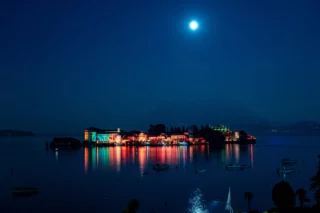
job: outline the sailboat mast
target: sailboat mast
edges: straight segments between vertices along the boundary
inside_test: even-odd
[[[226,204],[225,210],[229,210],[230,213],[233,213],[233,210],[231,206],[231,189],[229,186],[229,190]]]

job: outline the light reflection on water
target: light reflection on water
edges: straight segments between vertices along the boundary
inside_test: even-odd
[[[14,212],[18,213],[29,212],[37,213],[44,212],[52,213],[68,211],[81,213],[89,209],[95,212],[120,212],[130,198],[138,198],[141,203],[140,212],[164,212],[168,213],[183,212],[188,212],[190,195],[196,188],[200,188],[205,199],[226,199],[227,187],[233,187],[233,197],[232,206],[236,209],[246,209],[247,206],[242,194],[247,191],[253,192],[255,197],[251,207],[262,211],[273,206],[271,195],[272,186],[284,178],[278,176],[275,171],[281,164],[280,159],[286,157],[295,159],[299,162],[296,166],[301,172],[286,177],[294,189],[303,188],[308,189],[310,185],[310,178],[316,173],[320,137],[283,137],[280,145],[276,137],[259,138],[258,144],[254,146],[243,146],[231,145],[211,150],[204,146],[180,147],[128,147],[88,148],[75,151],[59,150],[57,152],[45,149],[43,143],[50,138],[44,137],[35,137],[33,138],[16,138],[10,145],[4,137],[1,141],[3,145],[0,157],[4,163],[0,177],[3,187],[0,193],[1,203],[5,212]],[[10,188],[15,184],[39,187],[40,195],[30,198],[12,201]],[[247,169],[241,172],[233,171],[226,171],[223,164],[240,162],[253,167],[254,161],[254,169]],[[163,172],[152,172],[152,164],[163,162],[179,167]],[[226,212],[224,203],[206,203],[208,212]],[[206,169],[205,173],[195,174],[196,169]],[[150,173],[142,178],[141,173],[146,170]],[[10,175],[11,167],[14,171],[14,175]],[[168,206],[164,206],[164,201],[168,201]]]
[[[198,160],[198,156],[204,157],[208,160],[212,159],[216,154],[218,152],[221,157],[219,161],[224,164],[235,163],[241,163],[240,153],[248,153],[250,157],[251,165],[253,168],[254,154],[253,145],[244,146],[227,144],[220,149],[209,151],[209,149],[206,145],[200,146],[192,146],[188,147],[184,146],[176,147],[136,147],[106,147],[84,148],[84,169],[87,174],[89,167],[93,171],[101,166],[105,168],[107,166],[119,172],[121,171],[121,167],[126,165],[130,161],[133,163],[138,163],[139,165],[141,175],[145,172],[146,168],[149,163],[155,164],[156,163],[168,164],[174,167],[178,166],[184,168],[187,164]],[[245,161],[248,159],[242,159]]]
[[[58,160],[59,153],[57,152],[59,151],[55,151],[55,159]]]
[[[140,147],[142,148],[138,149],[139,160],[140,174],[142,176],[144,172],[148,162],[147,163],[148,155],[148,148],[150,147]]]
[[[205,202],[203,198],[203,195],[200,189],[197,188],[193,193],[190,198],[189,201],[189,213],[209,213],[209,212],[205,204]]]

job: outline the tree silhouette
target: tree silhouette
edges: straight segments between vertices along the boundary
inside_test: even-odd
[[[274,203],[274,204],[281,212],[285,211],[289,211],[294,208],[295,204],[295,195],[294,191],[289,183],[285,181],[282,181],[274,185],[272,192],[272,199]]]
[[[158,124],[154,125],[150,124],[150,126],[148,132],[149,133],[157,134],[158,135],[162,133],[165,133],[166,131],[167,130],[165,125],[163,124]]]
[[[299,188],[296,192],[296,197],[297,195],[300,205],[301,209],[302,208],[304,207],[304,203],[306,202],[310,202],[310,198],[309,200],[306,195],[307,195],[307,191],[305,189],[301,188]]]
[[[313,210],[313,212],[318,212],[316,213],[320,212],[320,204],[318,203],[320,198],[320,190],[317,190],[315,193],[315,198],[317,202],[312,208]]]
[[[148,133],[155,133],[153,132],[154,130],[154,125],[152,124],[149,125]]]
[[[137,199],[133,199],[129,201],[127,205],[127,207],[124,212],[125,213],[136,213],[136,211],[140,205],[140,203]]]
[[[215,145],[219,144],[223,144],[225,140],[225,136],[220,132],[219,131],[215,131],[211,128],[204,128],[199,131],[199,136],[200,136],[210,143],[210,144]]]
[[[316,201],[316,205],[319,206],[320,206],[320,155],[318,155],[319,160],[318,164],[318,168],[317,172],[315,176],[311,178],[311,185],[310,189],[315,191],[315,197],[314,197]]]
[[[248,135],[245,131],[241,130],[240,132],[239,130],[239,134],[240,140],[247,140]]]
[[[250,211],[251,207],[251,200],[252,200],[254,196],[252,192],[246,192],[244,193],[244,197],[248,202],[248,213]]]
[[[199,131],[198,127],[196,126],[198,125],[192,125],[191,130],[194,136],[197,136]]]

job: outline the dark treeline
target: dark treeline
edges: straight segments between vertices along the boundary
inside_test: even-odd
[[[186,132],[190,133],[193,135],[198,136],[198,134],[204,131],[209,129],[213,131],[208,124],[206,125],[201,125],[199,128],[197,125],[193,125],[188,127],[184,126],[180,127],[167,127],[163,124],[155,124],[157,125],[150,124],[150,126],[148,130],[148,133],[153,134],[159,134],[163,133],[168,134],[182,134]]]
[[[180,127],[167,127],[163,124],[155,124],[157,125],[150,124],[150,126],[148,130],[148,133],[153,134],[159,134],[163,133],[170,134],[182,134],[186,132],[193,133],[191,134],[196,135],[198,134],[205,129],[212,129],[208,126],[210,125],[203,125],[199,128],[197,125],[193,125],[189,127],[184,126]]]
[[[203,125],[199,128],[197,125],[193,125],[190,127],[172,127],[168,128],[163,124],[159,124],[153,125],[151,124],[148,130],[148,134],[154,135],[158,135],[164,133],[169,134],[167,135],[174,134],[183,134],[184,132],[188,132],[195,137],[202,138],[209,142],[210,143],[217,144],[226,142],[225,141],[225,137],[222,132],[213,130],[209,125]],[[240,136],[240,141],[246,141],[248,135],[245,131],[242,130],[238,132]]]
[[[148,134],[154,135],[158,135],[164,133],[169,134],[167,135],[174,134],[183,134],[183,133],[188,131],[195,137],[200,137],[204,139],[209,142],[214,142],[214,144],[220,144],[224,143],[225,139],[225,137],[221,132],[213,130],[213,129],[208,126],[210,125],[202,126],[199,128],[195,125],[191,126],[191,128],[185,127],[174,127],[168,128],[163,124],[158,124],[154,125],[150,125],[150,127],[148,131]]]

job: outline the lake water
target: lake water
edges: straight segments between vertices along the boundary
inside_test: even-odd
[[[277,175],[276,170],[280,165],[280,158],[287,157],[300,160],[296,167],[301,171],[286,177],[295,190],[301,187],[308,189],[310,185],[310,177],[316,173],[317,161],[317,156],[320,152],[320,137],[258,137],[257,144],[248,146],[230,145],[210,151],[205,146],[177,147],[131,147],[87,148],[76,151],[55,151],[46,150],[44,144],[46,140],[50,141],[53,137],[21,137],[11,138],[11,144],[8,137],[1,137],[0,142],[2,146],[0,152],[1,167],[0,176],[1,189],[0,194],[0,207],[3,213],[13,212],[17,213],[70,212],[94,212],[121,213],[129,200],[136,197],[140,202],[139,213],[149,213],[153,210],[157,213],[179,213],[188,212],[190,197],[197,188],[202,191],[203,199],[208,200],[216,199],[227,200],[228,188],[231,187],[232,207],[236,209],[246,210],[246,202],[243,195],[246,191],[254,192],[252,207],[262,211],[273,206],[271,195],[273,185],[284,178]],[[39,187],[40,195],[26,198],[12,198],[11,193],[11,188],[18,185]],[[241,171],[225,171],[225,163],[236,163],[251,164],[252,168]],[[154,172],[151,167],[156,163],[167,163],[173,166],[168,171]],[[224,204],[210,203],[207,212],[224,212]],[[195,174],[195,170],[203,170],[207,172]],[[13,177],[9,169],[13,168]],[[148,171],[147,175],[141,174]]]

